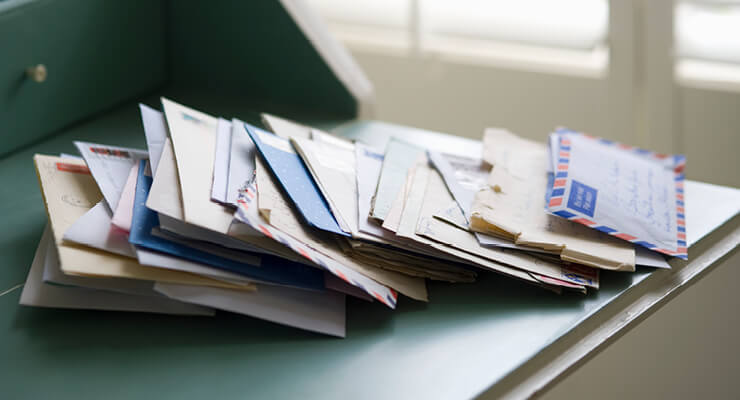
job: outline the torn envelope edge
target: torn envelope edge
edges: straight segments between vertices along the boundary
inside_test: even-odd
[[[245,124],[245,129],[255,145],[266,166],[290,200],[295,206],[305,223],[320,230],[348,237],[352,236],[342,230],[330,208],[328,203],[301,157],[294,149],[289,140],[247,124]]]
[[[684,184],[685,176],[683,172],[686,162],[685,155],[669,155],[658,153],[581,133],[564,128],[558,128],[554,134],[558,136],[558,161],[554,168],[554,177],[553,184],[548,187],[548,198],[546,211],[552,214],[592,228],[616,237],[645,247],[651,250],[686,260],[688,259],[688,248],[686,240],[686,225],[684,207]],[[585,217],[566,210],[564,204],[565,189],[569,165],[571,145],[570,139],[560,136],[564,134],[574,134],[589,139],[597,141],[604,145],[615,147],[632,152],[640,156],[654,160],[663,161],[670,159],[674,173],[674,177],[676,197],[676,220],[677,228],[676,249],[662,248],[614,228],[599,224]]]
[[[599,271],[593,268],[584,270],[578,269],[572,269],[568,266],[555,264],[544,260],[536,259],[530,255],[514,250],[483,248],[483,253],[474,251],[450,240],[450,238],[434,234],[435,230],[432,226],[449,226],[449,229],[460,229],[457,227],[432,217],[433,218],[422,218],[419,222],[417,229],[419,235],[452,249],[462,258],[466,258],[476,263],[478,267],[485,267],[507,275],[518,277],[522,273],[528,274],[536,279],[543,276],[565,282],[569,285],[577,285],[588,286],[599,289]],[[530,268],[523,267],[522,264],[528,264]],[[534,267],[538,267],[540,271],[534,271]]]
[[[238,202],[238,207],[235,217],[270,238],[281,243],[312,262],[348,283],[361,289],[390,308],[395,309],[397,302],[398,295],[396,291],[378,283],[363,275],[322,254],[270,225],[264,221],[257,211],[256,194],[254,186],[250,183],[240,195]],[[251,208],[255,212],[249,212]]]
[[[480,269],[492,271],[501,275],[539,286],[559,293],[559,288],[564,286],[568,288],[575,288],[581,291],[586,290],[585,286],[563,281],[559,279],[551,278],[546,278],[542,275],[514,267],[454,248],[448,244],[431,237],[427,237],[432,241],[428,245],[440,251],[444,251],[458,254],[460,258],[468,260]],[[419,234],[425,236],[423,232]]]

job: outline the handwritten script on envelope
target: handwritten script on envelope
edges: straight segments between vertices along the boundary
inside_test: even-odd
[[[686,259],[687,255],[684,203],[684,175],[685,157],[680,155],[669,156],[655,153],[564,129],[560,129],[551,135],[552,158],[554,176],[549,185],[547,210],[553,214],[585,225],[652,250]]]

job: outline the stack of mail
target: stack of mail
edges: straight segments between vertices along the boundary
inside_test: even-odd
[[[661,232],[662,208],[646,218],[658,225],[648,229],[638,221],[622,220],[615,210],[595,206],[611,194],[576,169],[589,162],[587,142],[582,153],[577,134],[563,130],[552,134],[550,146],[521,139],[503,130],[487,130],[480,153],[466,157],[436,152],[394,137],[381,149],[264,113],[260,126],[215,117],[162,98],[162,112],[140,105],[146,151],[95,143],[75,142],[81,157],[36,155],[34,159],[49,221],[37,251],[20,302],[31,306],[150,312],[209,316],[222,309],[332,336],[345,336],[345,299],[347,295],[395,308],[400,294],[419,301],[429,301],[426,280],[466,283],[475,281],[477,275],[489,270],[557,292],[599,289],[599,268],[631,271],[638,265],[668,267],[662,255],[646,250],[636,252],[635,244],[672,254],[685,254],[685,228]],[[663,167],[653,164],[640,183],[654,189],[665,183]],[[560,172],[568,150],[571,162],[567,177]],[[593,174],[613,173],[611,165]],[[682,215],[682,203],[670,217]]]
[[[683,157],[655,157],[622,145],[561,129],[551,135],[549,146],[518,137],[505,130],[487,129],[484,135],[484,161],[492,167],[481,190],[474,195],[469,214],[470,226],[483,246],[519,249],[568,263],[600,269],[634,271],[636,265],[670,268],[662,254],[646,250],[659,250],[656,246],[624,232],[655,232],[654,223],[661,217],[671,218],[666,212],[669,204],[676,217],[675,198],[683,196],[672,189],[682,187],[682,179]],[[675,219],[660,228],[673,229],[673,245],[685,230],[683,221]],[[651,156],[654,160],[637,163],[633,160]],[[664,159],[675,160],[680,166],[669,165]],[[675,252],[660,251],[665,254],[681,255]]]

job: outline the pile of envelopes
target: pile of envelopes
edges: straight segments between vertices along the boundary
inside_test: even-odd
[[[224,310],[335,336],[345,336],[345,296],[349,295],[395,308],[400,294],[418,301],[430,301],[425,280],[472,283],[479,274],[492,271],[557,292],[597,290],[600,269],[634,271],[636,265],[669,268],[663,254],[685,257],[685,227],[682,223],[682,158],[653,154],[563,129],[553,132],[548,143],[530,142],[501,129],[486,129],[481,154],[448,155],[393,137],[383,150],[263,113],[263,129],[236,119],[217,118],[162,98],[163,113],[141,104],[140,108],[147,149],[142,150],[75,141],[81,157],[36,155],[34,159],[49,222],[40,242],[20,302],[31,306],[148,312],[205,316]],[[631,214],[632,202],[651,202],[651,212]]]

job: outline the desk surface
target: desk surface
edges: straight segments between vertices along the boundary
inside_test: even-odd
[[[220,313],[215,317],[182,317],[132,313],[37,309],[18,306],[19,289],[0,297],[0,389],[5,398],[144,398],[148,397],[167,398],[291,398],[307,396],[325,398],[469,398],[488,389],[515,396],[532,394],[629,327],[712,266],[720,258],[735,250],[740,239],[738,217],[690,249],[690,263],[675,262],[671,272],[638,268],[636,273],[603,272],[600,290],[586,295],[558,295],[497,275],[483,273],[475,284],[429,283],[430,303],[425,304],[402,298],[396,311],[355,299],[347,300],[347,339],[329,338],[234,314]],[[0,160],[0,202],[4,211],[0,238],[0,292],[24,281],[46,219],[31,159],[34,153],[74,152],[72,139],[127,146],[144,146],[137,106],[130,104]],[[381,140],[379,131],[396,131],[414,140],[449,141],[449,145],[466,150],[469,140],[450,138],[444,139],[415,130],[404,133],[406,128],[362,123],[337,128],[344,136],[362,136],[375,129],[374,138]],[[584,338],[592,338],[586,343],[575,344]]]

